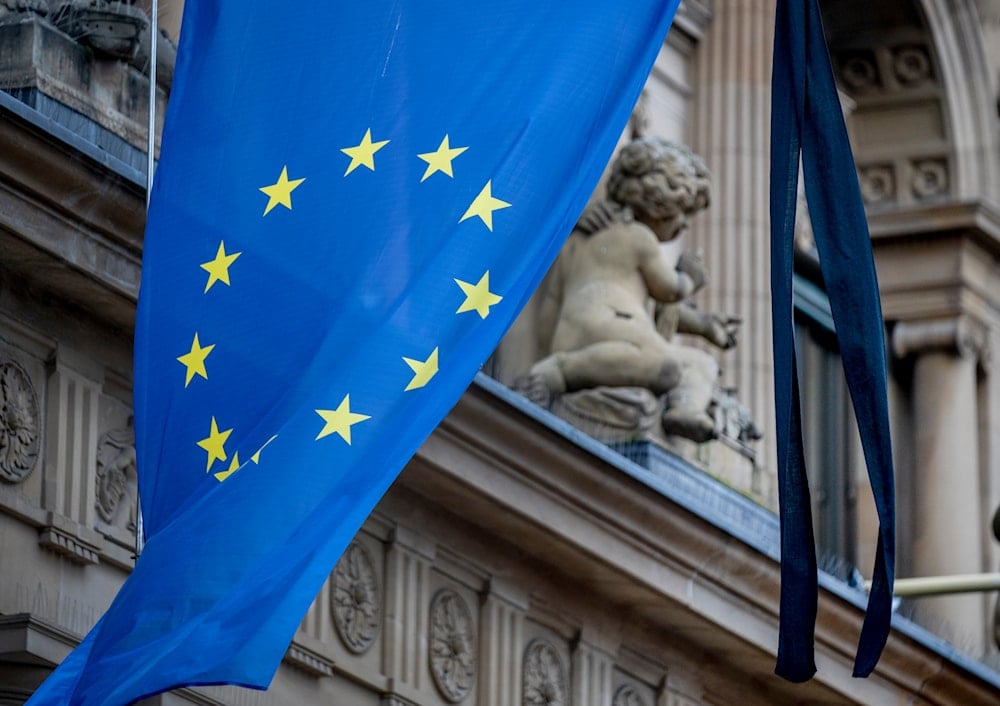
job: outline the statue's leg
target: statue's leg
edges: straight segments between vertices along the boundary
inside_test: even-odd
[[[662,351],[643,348],[631,343],[615,341],[592,344],[578,350],[555,353],[534,366],[532,372],[542,372],[555,386],[550,385],[550,389],[557,392],[572,391],[602,386],[634,386],[647,388],[660,395],[673,388],[680,381],[680,368],[673,359],[663,355]]]
[[[672,353],[680,364],[680,381],[667,395],[667,407],[663,415],[663,426],[666,433],[685,437],[700,442],[710,440],[716,436],[715,423],[708,413],[708,409],[719,371],[717,362],[709,355],[701,350],[677,345]]]

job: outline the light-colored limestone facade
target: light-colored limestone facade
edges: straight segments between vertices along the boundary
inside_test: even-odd
[[[636,446],[627,459],[504,387],[534,360],[531,308],[496,354],[494,376],[478,378],[375,510],[314,601],[267,693],[226,687],[184,689],[147,699],[146,704],[402,706],[685,706],[747,704],[997,704],[1000,691],[992,633],[993,594],[904,601],[879,668],[868,680],[849,676],[866,596],[830,571],[821,575],[816,678],[797,686],[774,677],[779,587],[773,488],[759,479],[773,476],[767,229],[768,109],[773,0],[686,0],[646,88],[640,130],[687,143],[713,171],[713,202],[679,246],[702,252],[712,278],[698,305],[742,316],[741,344],[720,356],[725,384],[734,386],[765,434],[754,459],[755,483],[713,472],[714,456],[695,450],[686,458],[652,445]],[[134,562],[135,468],[131,423],[131,347],[142,250],[146,78],[140,67],[95,56],[39,12],[0,2],[0,434],[0,704],[21,704],[102,614]],[[826,0],[823,7],[870,218],[887,324],[899,500],[899,576],[997,571],[1000,553],[987,528],[1000,500],[1000,382],[990,357],[1000,339],[1000,166],[997,102],[1000,79],[1000,6],[992,0]],[[850,417],[845,401],[833,427],[816,421],[810,455],[820,538],[863,576],[871,567],[875,528],[860,452],[843,427]],[[805,227],[797,292],[808,375],[802,387],[824,396],[805,401],[811,419],[834,406],[836,382],[822,377],[830,323]],[[163,1],[164,25],[176,30],[179,4]]]

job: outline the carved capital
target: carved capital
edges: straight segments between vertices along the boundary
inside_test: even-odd
[[[988,331],[982,323],[970,317],[962,315],[949,318],[898,322],[893,330],[892,337],[892,349],[895,356],[901,358],[931,352],[948,352],[963,358],[975,358],[982,367],[988,367],[991,358]]]

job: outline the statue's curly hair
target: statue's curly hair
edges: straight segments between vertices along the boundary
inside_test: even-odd
[[[638,139],[624,147],[614,162],[608,181],[608,198],[629,207],[640,217],[644,215],[654,219],[683,222],[689,216],[708,207],[710,200],[710,174],[702,159],[685,146],[662,138]]]

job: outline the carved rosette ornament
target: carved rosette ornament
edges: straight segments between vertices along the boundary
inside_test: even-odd
[[[869,53],[848,55],[841,58],[840,75],[841,80],[853,93],[866,93],[879,89],[879,77],[875,57]]]
[[[464,699],[470,692],[475,681],[477,657],[475,652],[476,638],[471,613],[465,601],[455,592],[449,589],[442,589],[433,598],[430,609],[429,648],[430,669],[435,683],[443,697],[449,702],[456,703]]]
[[[912,189],[915,196],[919,199],[929,199],[947,195],[949,187],[949,182],[947,166],[944,160],[927,159],[915,161],[912,165],[913,170]]]
[[[647,706],[646,702],[635,688],[629,685],[622,685],[617,690],[613,698],[612,706]]]
[[[8,360],[0,362],[0,479],[12,483],[21,482],[33,469],[38,456],[40,440],[39,419],[39,409],[36,394],[28,374],[15,362]]]
[[[894,50],[892,56],[892,64],[895,77],[901,84],[912,85],[931,79],[931,62],[926,48],[919,46],[904,46]]]
[[[859,179],[862,196],[866,204],[882,203],[894,199],[896,195],[895,179],[893,168],[889,165],[870,165],[862,168],[859,172]]]
[[[569,694],[567,686],[566,673],[558,651],[549,642],[542,640],[534,640],[528,646],[525,652],[523,670],[523,706],[569,706]]]
[[[339,636],[347,648],[355,654],[362,654],[372,646],[379,632],[381,623],[381,609],[380,588],[374,562],[368,550],[359,542],[352,542],[338,563],[333,574],[331,602],[335,627]]]

